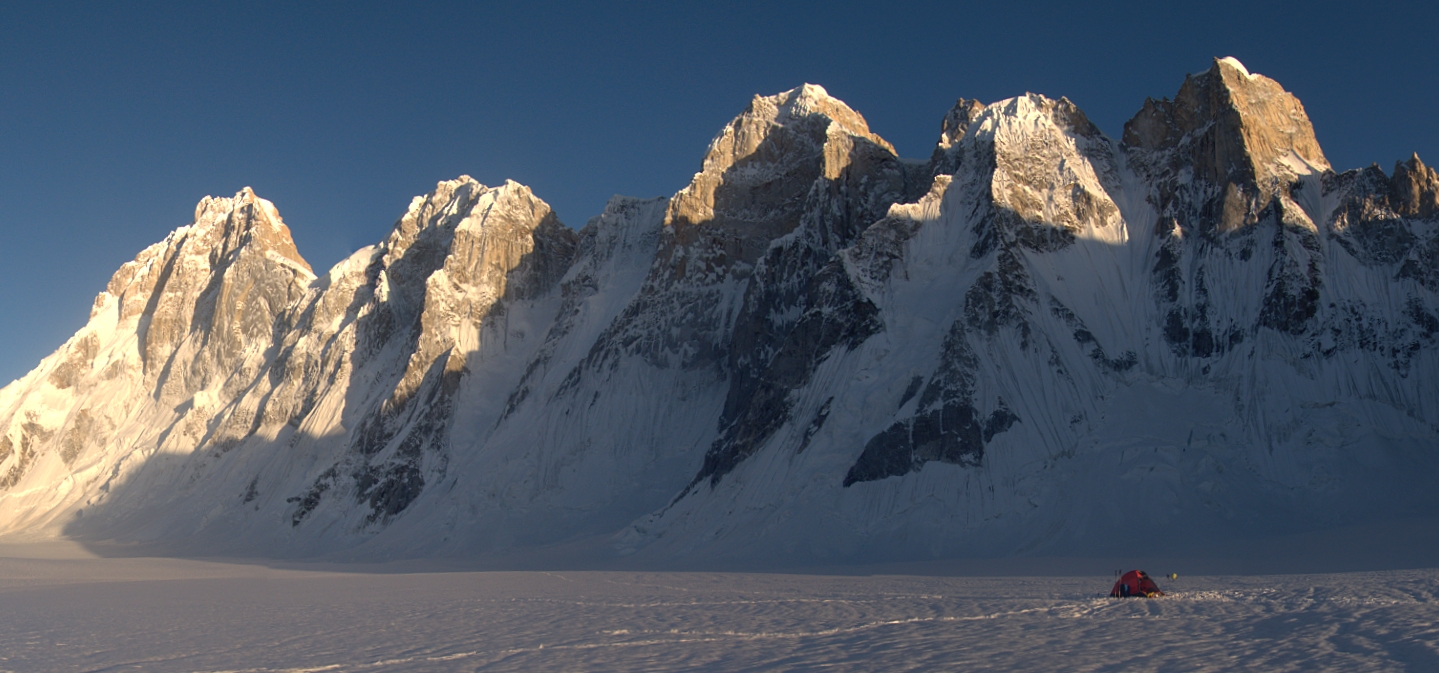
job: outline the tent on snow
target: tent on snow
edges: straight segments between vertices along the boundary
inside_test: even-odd
[[[1111,592],[1110,597],[1146,597],[1163,596],[1164,594],[1153,580],[1143,570],[1132,570],[1122,575],[1115,584]]]

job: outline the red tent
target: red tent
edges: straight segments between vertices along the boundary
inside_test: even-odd
[[[1111,592],[1110,597],[1151,597],[1164,595],[1155,582],[1143,570],[1134,570],[1123,574],[1115,584]]]

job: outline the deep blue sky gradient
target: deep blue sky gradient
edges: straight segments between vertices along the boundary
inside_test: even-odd
[[[521,2],[503,3],[28,3],[0,3],[0,385],[26,372],[86,322],[91,301],[117,267],[192,218],[195,203],[206,194],[229,196],[248,184],[277,205],[307,259],[321,272],[359,247],[380,241],[414,195],[465,172],[490,185],[510,178],[531,186],[570,226],[581,227],[612,194],[669,195],[689,182],[711,137],[753,97],[816,82],[857,110],[906,157],[928,157],[942,116],[959,96],[990,102],[1031,91],[1073,100],[1112,137],[1148,97],[1174,96],[1186,73],[1205,70],[1215,56],[1234,55],[1254,71],[1274,78],[1304,101],[1330,162],[1340,170],[1377,162],[1387,170],[1414,151],[1439,163],[1439,10],[1431,3],[1116,2],[1088,8],[1072,2],[711,2],[696,3]]]

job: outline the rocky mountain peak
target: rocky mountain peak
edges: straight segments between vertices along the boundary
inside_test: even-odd
[[[1140,113],[1126,124],[1123,137],[1125,145],[1150,150],[1162,150],[1190,146],[1207,155],[1199,166],[1205,177],[1217,182],[1236,178],[1251,182],[1273,177],[1277,166],[1295,157],[1314,170],[1328,169],[1329,165],[1320,148],[1301,102],[1272,79],[1249,72],[1236,58],[1217,58],[1209,71],[1187,77],[1174,101],[1148,99]]]
[[[970,125],[975,121],[986,106],[978,100],[960,98],[942,120],[940,137],[937,143],[937,150],[946,150],[960,141],[966,134]]]
[[[894,152],[893,148],[888,142],[871,132],[864,118],[840,100],[831,96],[822,86],[806,83],[800,87],[769,97],[756,96],[747,113],[752,111],[766,117],[770,115],[769,108],[774,107],[773,124],[786,125],[796,122],[802,123],[816,115],[827,118],[839,126],[842,131],[851,135],[863,137]]]
[[[464,174],[458,178],[437,183],[435,190],[426,195],[413,199],[409,209],[396,224],[387,243],[389,254],[396,259],[403,256],[407,248],[421,238],[443,235],[447,239],[462,231],[492,235],[499,233],[518,236],[527,234],[545,220],[554,216],[550,206],[524,185],[509,179],[497,187],[487,186]]]
[[[195,223],[172,234],[168,246],[152,259],[137,259],[143,269],[122,292],[145,302],[137,330],[146,379],[155,383],[157,399],[181,399],[236,370],[249,351],[269,345],[274,320],[315,276],[307,262],[299,255],[289,231],[274,206],[246,187],[231,198],[206,197],[197,207]],[[112,287],[125,271],[124,267],[112,282]]]
[[[417,320],[417,343],[390,403],[395,410],[420,388],[437,362],[443,364],[449,392],[465,370],[467,355],[479,347],[478,329],[495,312],[503,313],[503,298],[533,298],[554,286],[573,260],[577,234],[560,223],[548,204],[536,197],[528,187],[509,180],[497,188],[486,187],[466,175],[455,180],[438,183],[437,189],[409,213],[396,228],[417,230],[416,241],[382,272],[388,284],[384,295],[398,325]],[[416,221],[413,215],[423,215],[425,219]]]
[[[992,104],[976,119],[971,130],[972,142],[990,145],[993,158],[992,172],[988,177],[988,189],[995,205],[999,206],[1011,235],[1025,247],[1048,250],[1068,244],[1075,235],[1086,235],[1117,243],[1124,237],[1117,208],[1103,183],[1116,175],[1110,142],[1076,105],[1066,98],[1052,99],[1035,93]]]
[[[1312,125],[1300,101],[1275,81],[1261,75],[1250,74],[1239,61],[1231,57],[1217,60],[1210,73],[1217,72],[1231,103],[1241,119],[1244,140],[1256,167],[1262,170],[1288,158],[1285,154],[1292,154],[1316,170],[1328,169],[1329,165],[1316,139]]]
[[[960,98],[942,120],[940,136],[932,153],[930,163],[932,175],[951,175],[958,167],[959,157],[955,148],[968,132],[970,128],[987,106],[977,100]]]
[[[536,228],[547,218],[554,218],[553,212],[548,204],[533,194],[529,187],[511,180],[507,180],[501,185],[492,189],[483,187],[470,212],[456,227],[460,229],[472,229],[483,225],[490,228],[499,227],[518,230],[514,233],[527,233]]]
[[[1065,97],[1052,99],[1040,94],[1028,93],[987,106],[971,123],[979,125],[979,131],[1009,137],[1018,137],[1030,132],[1033,126],[1053,126],[1067,132],[1087,137],[1096,136],[1101,133],[1080,109]]]
[[[180,284],[197,284],[207,288],[211,275],[221,274],[242,256],[258,256],[289,269],[288,274],[301,284],[314,277],[311,267],[298,252],[290,232],[272,203],[257,196],[248,186],[231,198],[206,196],[196,205],[194,223],[176,229],[163,241],[149,247],[114,273],[105,291],[96,301],[95,312],[113,301],[121,321],[161,308],[158,300],[152,300],[152,294]]]
[[[490,289],[499,295],[508,292],[526,296],[542,291],[557,282],[569,264],[578,234],[563,225],[547,203],[535,195],[529,187],[507,179],[501,186],[481,192],[466,216],[458,223],[446,270],[454,282]]]
[[[1433,168],[1425,165],[1415,152],[1407,162],[1397,162],[1390,183],[1390,193],[1391,205],[1398,214],[1428,219],[1439,213],[1439,176]]]
[[[1210,202],[1198,207],[1211,215],[1205,226],[1222,232],[1234,230],[1249,222],[1257,207],[1288,187],[1301,175],[1322,172],[1329,168],[1301,102],[1272,79],[1249,72],[1236,58],[1217,58],[1209,71],[1187,77],[1173,101],[1147,99],[1141,111],[1124,126],[1123,143],[1126,147],[1153,155],[1138,162],[1164,164],[1150,168],[1173,172],[1185,166],[1219,194]]]
[[[528,187],[510,180],[493,189],[464,174],[456,179],[441,181],[430,194],[415,197],[384,243],[378,246],[364,273],[385,318],[371,340],[378,343],[392,337],[392,328],[420,336],[422,344],[407,372],[403,389],[413,392],[438,354],[454,345],[456,328],[481,322],[504,297],[527,298],[544,292],[557,283],[572,259],[577,234],[562,224],[547,203],[535,196]]]
[[[716,245],[723,250],[723,258],[709,261],[725,266],[736,261],[751,263],[765,250],[770,241],[796,228],[809,187],[820,177],[835,178],[856,158],[875,153],[894,158],[894,147],[870,131],[863,117],[816,85],[808,84],[773,96],[759,96],[711,142],[700,173],[673,198],[666,220],[680,245],[689,246],[701,238],[717,238]]]
[[[388,255],[398,260],[423,231],[431,228],[452,230],[469,212],[476,198],[489,188],[467,175],[462,175],[455,179],[438,182],[432,192],[412,199],[409,207],[396,223],[385,243]]]
[[[243,245],[251,246],[258,252],[275,258],[277,262],[293,265],[313,276],[313,269],[298,251],[291,234],[273,203],[257,196],[248,185],[230,198],[205,197],[197,204],[194,233],[208,238],[208,244],[226,252],[231,252]]]

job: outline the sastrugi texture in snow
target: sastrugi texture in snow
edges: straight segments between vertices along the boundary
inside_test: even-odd
[[[201,201],[195,219],[121,268],[96,300],[90,323],[28,375],[0,391],[0,531],[67,535],[226,553],[377,557],[578,548],[639,558],[868,560],[1177,546],[1439,512],[1433,480],[1439,469],[1439,176],[1416,156],[1384,169],[1331,170],[1298,99],[1232,59],[1220,59],[1167,100],[1147,101],[1116,140],[1105,135],[1070,101],[1029,94],[987,105],[963,99],[942,119],[940,140],[928,161],[904,160],[852,110],[813,84],[754,101],[716,137],[691,183],[669,199],[616,198],[581,230],[566,228],[540,197],[514,182],[491,188],[462,176],[413,201],[388,238],[316,276],[302,260],[273,206],[249,192]]]

